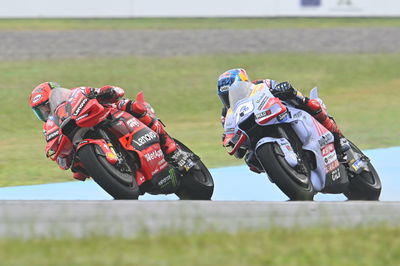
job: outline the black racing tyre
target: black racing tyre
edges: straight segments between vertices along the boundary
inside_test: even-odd
[[[138,199],[139,195],[139,188],[133,175],[121,172],[115,167],[106,160],[105,156],[100,155],[96,153],[96,145],[89,144],[82,147],[78,152],[81,161],[84,165],[89,174],[100,187],[101,187],[109,194],[116,199]]]
[[[200,158],[195,155],[196,159],[195,160],[196,164],[199,166],[199,170],[192,169],[187,173],[182,176],[180,186],[175,194],[182,200],[210,200],[213,194],[214,188],[214,182],[212,177],[209,171]],[[174,139],[180,148],[184,151],[189,152],[194,154],[191,150],[178,140]]]
[[[347,191],[343,194],[350,200],[379,200],[380,195],[381,191],[381,182],[378,174],[373,166],[369,161],[368,166],[369,171],[363,171],[359,174],[349,178],[350,183]],[[358,153],[363,154],[362,152],[356,145],[349,141],[351,148]]]
[[[308,170],[308,174],[304,174],[297,171],[288,164],[278,144],[274,143],[266,143],[257,148],[256,152],[257,158],[272,181],[288,196],[290,200],[307,201],[312,201],[315,194],[310,178],[311,172],[312,171]],[[309,165],[308,169],[310,169]]]

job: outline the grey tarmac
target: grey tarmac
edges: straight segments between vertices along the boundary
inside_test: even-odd
[[[348,228],[389,225],[400,226],[400,204],[396,202],[364,202],[360,201],[334,202],[259,202],[207,201],[0,201],[0,238],[12,238],[25,239],[39,237],[49,237],[53,238],[66,236],[79,238],[92,235],[133,237],[144,233],[155,234],[177,232],[201,232],[207,230],[234,232],[240,230],[254,230],[280,228],[326,226]]]
[[[159,56],[163,57],[185,55],[204,55],[250,53],[300,52],[321,53],[400,53],[400,28],[394,27],[377,27],[375,28],[340,28],[318,29],[261,29],[239,30],[226,29],[194,30],[117,30],[113,31],[103,30],[48,31],[22,31],[14,32],[0,31],[0,60],[15,60],[61,58],[76,58],[132,56]]]

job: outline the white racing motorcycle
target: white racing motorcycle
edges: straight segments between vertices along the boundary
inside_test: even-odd
[[[246,162],[260,172],[266,172],[271,182],[275,183],[291,200],[313,200],[314,195],[319,192],[324,193],[344,194],[349,200],[378,200],[381,192],[381,183],[378,174],[365,154],[350,141],[351,148],[339,157],[335,151],[333,134],[330,132],[307,112],[297,108],[292,104],[274,97],[266,85],[262,84],[251,87],[248,82],[236,82],[230,87],[229,98],[232,109],[228,111],[224,128],[225,133],[224,144],[230,154],[240,158],[246,155]],[[315,88],[311,91],[310,98],[323,102],[318,97],[317,89]]]

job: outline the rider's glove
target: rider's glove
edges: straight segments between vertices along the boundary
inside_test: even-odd
[[[271,93],[275,96],[283,100],[288,100],[294,98],[297,94],[297,92],[292,86],[289,82],[282,82],[278,84],[272,89],[271,88]]]
[[[222,127],[224,127],[226,119],[226,117],[225,116],[221,116],[220,120],[221,122]]]
[[[97,90],[97,98],[100,102],[101,103],[114,103],[124,96],[124,91],[122,88],[108,85],[102,87]]]

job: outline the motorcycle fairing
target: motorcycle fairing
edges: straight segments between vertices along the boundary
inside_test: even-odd
[[[78,89],[69,94],[60,92],[53,95],[50,99],[50,104],[52,107],[52,113],[54,116],[56,124],[61,126],[62,122],[69,118],[75,121],[77,126],[82,127],[92,127],[96,125],[102,121],[107,117],[109,113],[102,104],[101,104],[95,99],[87,98],[80,89]],[[59,102],[59,104],[55,104]]]
[[[118,137],[120,142],[124,149],[135,152],[138,156],[141,167],[136,173],[136,178],[139,185],[148,180],[151,180],[154,175],[163,170],[168,166],[168,162],[165,160],[163,152],[160,147],[158,134],[153,131],[137,119],[128,113],[121,111],[112,112],[113,117],[118,118],[118,120],[112,124],[110,130]]]
[[[60,129],[53,120],[55,118],[51,115],[44,125],[44,133],[46,140],[45,152],[47,157],[54,161],[56,160],[58,156],[63,157],[67,157],[71,154],[73,147],[72,143],[67,137],[62,135]],[[60,145],[64,148],[59,149]]]
[[[324,127],[309,114],[305,111],[288,106],[288,109],[290,116],[286,122],[291,123],[292,127],[303,143],[303,149],[308,150],[314,153],[317,167],[311,171],[311,179],[313,186],[316,191],[320,191],[325,187],[326,179],[327,177],[331,177],[331,173],[335,171],[339,167],[339,163],[333,143],[334,139],[333,134]],[[339,178],[341,175],[339,172]]]
[[[333,144],[334,138],[332,134],[309,114],[306,112],[289,105],[286,106],[277,104],[280,100],[274,97],[267,86],[263,86],[263,89],[259,89],[250,97],[244,98],[236,103],[232,116],[227,118],[228,124],[225,124],[225,130],[234,128],[234,131],[229,133],[242,133],[246,134],[245,130],[240,129],[241,124],[254,113],[255,122],[262,126],[272,125],[282,123],[290,123],[292,127],[303,143],[303,149],[308,150],[314,153],[316,161],[316,168],[311,170],[311,181],[313,186],[316,191],[321,191],[325,186],[327,174],[329,177],[333,171],[336,175],[339,164]],[[276,142],[281,148],[289,165],[296,165],[294,162],[294,157],[290,150],[294,150],[289,143],[284,143],[282,140],[274,138],[263,138],[257,145],[258,148],[262,142]],[[267,117],[266,114],[261,114],[266,110],[271,110],[271,114]],[[264,119],[264,116],[268,118],[266,122],[259,123],[260,119]],[[277,107],[271,109],[272,105]],[[278,113],[273,116],[273,112]]]
[[[266,101],[264,105],[260,104],[255,113],[256,123],[260,125],[264,125],[274,118],[277,117],[286,112],[287,109],[278,98],[265,96]]]

